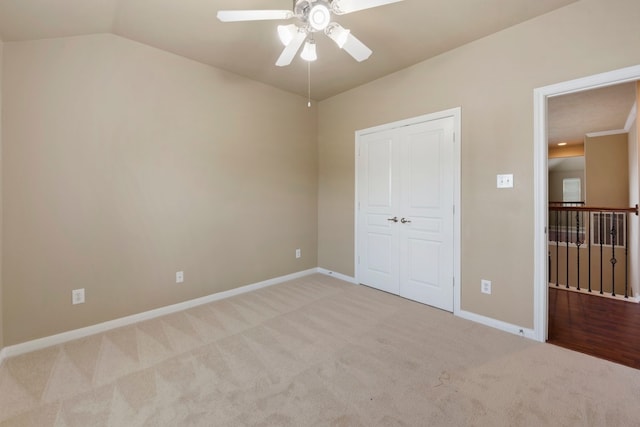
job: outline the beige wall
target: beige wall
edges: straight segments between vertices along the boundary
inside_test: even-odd
[[[111,34],[4,44],[3,115],[4,246],[3,263],[5,345],[10,345],[253,283],[317,266],[317,111],[307,108],[305,99]],[[86,288],[86,304],[71,306],[71,289]],[[185,284],[175,285],[175,271],[185,271]],[[295,260],[295,248],[302,248],[303,258]]]
[[[628,66],[640,63],[640,33],[637,26],[640,15],[640,1],[630,0],[582,0],[557,11],[529,21],[322,102],[319,107],[319,266],[348,275],[354,275],[354,132],[360,129],[458,106],[462,107],[462,196],[461,309],[525,327],[533,327],[533,239],[534,235],[533,152],[533,92],[534,88]],[[514,173],[515,188],[510,190],[495,189],[496,173]],[[493,294],[489,296],[480,293],[481,278],[493,280]]]
[[[2,191],[0,190],[0,349],[2,349],[4,345],[3,322],[4,313],[3,306],[3,292],[2,269],[2,226],[1,228],[2,220]],[[3,104],[2,99],[2,84],[3,54],[4,44],[0,39],[0,189],[2,188],[2,146],[2,127],[3,119],[2,108]]]
[[[581,199],[584,200],[585,190],[585,185],[584,170],[580,170],[576,171],[550,171],[548,181],[548,200],[552,202],[563,202],[563,180],[570,178],[579,178],[581,186]]]
[[[585,202],[590,206],[621,208],[620,207],[629,207],[628,134],[621,134],[597,137],[585,137],[585,169],[586,189]]]

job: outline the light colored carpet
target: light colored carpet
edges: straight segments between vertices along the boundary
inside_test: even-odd
[[[365,287],[352,285],[330,277],[315,275],[7,360],[0,368],[0,426],[9,426],[309,426],[640,426],[640,371],[545,344],[538,343],[460,319],[447,313]]]

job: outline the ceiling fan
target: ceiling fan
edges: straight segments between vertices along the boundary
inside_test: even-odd
[[[300,21],[294,24],[278,26],[278,34],[285,47],[275,64],[281,67],[290,64],[302,45],[305,45],[301,54],[302,58],[308,61],[313,61],[317,59],[315,42],[313,37],[314,33],[323,32],[357,61],[361,62],[369,58],[372,51],[348,30],[332,20],[332,14],[341,15],[397,2],[403,0],[293,0],[293,10],[226,10],[218,11],[217,16],[221,22],[231,22],[267,20],[285,20],[296,18]]]

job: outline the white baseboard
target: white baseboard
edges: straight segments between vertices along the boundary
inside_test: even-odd
[[[316,268],[306,270],[221,292],[175,304],[109,321],[70,331],[6,347],[0,350],[0,364],[7,358],[38,350],[88,336],[108,331],[117,328],[152,319],[212,302],[299,278],[320,272]]]
[[[354,284],[358,284],[355,278],[350,276],[335,272],[322,268],[319,267],[316,269],[318,273],[323,274],[329,276],[335,277],[341,280]]]
[[[536,335],[533,329],[518,326],[474,313],[462,310],[454,314],[458,316],[458,317],[488,326],[500,330],[530,339],[537,340]]]
[[[6,348],[2,348],[0,351],[0,366],[1,366],[3,361],[8,357],[7,354]]]
[[[104,332],[143,321],[152,319],[241,294],[317,273],[337,278],[349,283],[357,284],[357,280],[353,277],[321,268],[314,268],[271,279],[179,303],[109,321],[78,329],[6,347],[0,350],[0,365],[7,358],[38,350],[88,336]],[[534,330],[511,324],[470,312],[461,310],[454,314],[459,317],[507,332],[535,340],[536,336]]]
[[[459,317],[494,328],[500,330],[530,339],[536,340],[536,335],[533,329],[522,327],[467,311],[461,310],[453,314]],[[353,277],[318,267],[316,272],[329,276],[335,277],[344,281],[355,284],[358,284],[357,280]]]

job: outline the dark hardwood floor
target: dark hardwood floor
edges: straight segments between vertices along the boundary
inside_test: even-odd
[[[553,344],[615,362],[638,369],[640,369],[640,304],[627,302],[559,289],[549,288],[549,317],[548,342]]]

